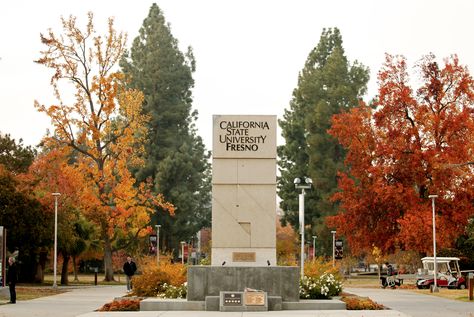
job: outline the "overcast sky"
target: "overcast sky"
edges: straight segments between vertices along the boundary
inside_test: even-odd
[[[474,26],[474,1],[463,0],[415,0],[399,1],[361,0],[355,1],[281,0],[156,0],[184,52],[188,45],[193,47],[197,65],[193,105],[199,112],[198,130],[210,150],[212,114],[272,114],[281,117],[291,98],[291,94],[297,83],[297,78],[311,49],[316,46],[323,28],[337,27],[341,30],[346,54],[350,61],[357,60],[370,68],[371,76],[367,101],[376,94],[377,81],[376,76],[386,53],[405,55],[412,66],[425,54],[432,52],[440,59],[457,53],[462,63],[474,70],[474,46],[472,42]],[[49,85],[50,73],[45,67],[33,63],[42,48],[39,35],[49,28],[58,29],[60,16],[75,15],[83,26],[88,11],[94,12],[96,25],[103,25],[108,17],[115,16],[116,28],[128,32],[130,45],[154,1],[90,0],[73,1],[33,0],[0,1],[0,132],[11,134],[15,139],[23,138],[25,144],[36,145],[49,127],[49,120],[43,113],[37,113],[33,106],[34,99],[46,104],[53,102]]]

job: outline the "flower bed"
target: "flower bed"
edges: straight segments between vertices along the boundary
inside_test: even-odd
[[[147,263],[144,267],[143,273],[140,275],[133,276],[133,296],[168,298],[185,298],[187,293],[186,276],[186,266],[179,264],[173,264],[163,261],[158,267],[155,262]]]
[[[161,286],[161,290],[156,297],[161,298],[186,298],[187,290],[187,283],[185,282],[180,286],[176,286],[169,284],[165,283]]]
[[[304,276],[300,283],[300,298],[305,299],[327,299],[339,295],[342,290],[342,284],[333,274],[329,273],[324,273],[318,277]]]
[[[119,300],[115,300],[109,303],[105,304],[100,308],[99,307],[98,311],[139,311],[140,305],[140,299],[123,299]]]
[[[351,296],[343,296],[341,300],[345,302],[346,304],[346,309],[349,310],[382,310],[386,308],[382,305],[377,303],[367,297]]]

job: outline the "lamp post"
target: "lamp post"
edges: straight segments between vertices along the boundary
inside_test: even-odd
[[[304,201],[305,189],[310,189],[312,185],[312,180],[307,177],[300,178],[294,178],[295,189],[301,189],[301,194],[299,194],[299,220],[301,239],[301,252],[300,256],[301,274],[301,278],[305,277],[304,276]]]
[[[188,265],[191,265],[192,264],[191,259],[193,248],[193,239],[192,237],[188,243],[188,256],[187,261]]]
[[[428,197],[432,199],[432,214],[433,234],[433,247],[434,267],[434,285],[432,289],[432,292],[439,292],[439,290],[437,286],[437,268],[436,247],[436,233],[435,212],[435,199],[438,198],[438,195],[428,195],[430,196]]]
[[[186,242],[185,241],[181,241],[181,245],[182,261],[183,266],[184,264],[184,247]]]
[[[58,214],[57,210],[58,206],[58,198],[61,194],[57,192],[51,194],[55,197],[55,209],[54,228],[54,269],[53,284],[53,288],[56,289],[57,287],[57,224]]]
[[[333,239],[332,246],[332,253],[333,263],[333,267],[335,267],[335,237],[336,231],[334,230],[332,231],[331,231]]]
[[[318,236],[314,235],[312,236],[313,240],[313,248],[312,257],[314,261],[315,258],[315,241],[317,237]]]
[[[156,229],[157,241],[157,246],[156,250],[157,254],[157,265],[159,265],[160,246],[159,233],[159,232],[161,225],[155,225]]]

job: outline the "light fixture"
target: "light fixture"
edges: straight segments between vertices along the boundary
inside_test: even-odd
[[[309,177],[305,177],[299,178],[294,179],[295,189],[301,189],[301,194],[299,194],[299,220],[301,239],[301,249],[300,260],[301,270],[300,275],[302,280],[304,276],[304,203],[305,189],[310,189],[312,186],[312,181]]]

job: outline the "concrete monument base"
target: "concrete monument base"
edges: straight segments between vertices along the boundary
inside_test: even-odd
[[[263,308],[258,306],[244,306],[239,311],[255,311],[267,309],[271,311],[286,310],[346,310],[346,304],[339,299],[323,300],[299,300],[299,276],[300,272],[298,267],[246,267],[188,266],[188,290],[187,299],[165,299],[149,298],[140,302],[140,311],[176,311],[199,310],[203,311],[236,310],[223,307],[221,296],[222,292],[244,292],[246,288],[249,288],[266,292],[267,302]]]
[[[241,292],[248,288],[265,291],[270,296],[280,296],[284,302],[295,302],[299,301],[299,268],[278,266],[272,267],[247,267],[205,266],[190,266],[188,269],[188,292],[187,299],[190,301],[205,301],[207,296],[219,296],[221,291],[230,291]]]
[[[145,299],[140,302],[140,311],[219,311],[219,296],[208,296],[206,301],[197,301],[191,302],[181,299],[165,299],[149,298]],[[338,299],[316,300],[302,300],[298,302],[282,302],[280,297],[268,296],[268,311],[295,310],[346,310],[346,304],[342,301]]]

